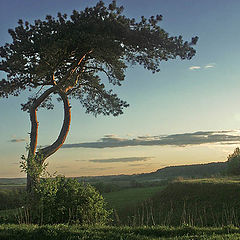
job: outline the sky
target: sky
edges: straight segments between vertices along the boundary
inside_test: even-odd
[[[124,110],[124,114],[117,117],[88,115],[78,102],[72,101],[72,120],[69,134],[63,147],[48,159],[49,165],[49,171],[74,177],[79,176],[111,175],[116,174],[135,174],[149,172],[168,166],[226,161],[228,157],[240,143],[240,112],[239,105],[240,73],[239,62],[240,44],[239,16],[240,1],[232,0],[173,0],[169,1],[163,0],[143,0],[118,0],[116,4],[125,6],[124,15],[138,19],[143,15],[147,17],[159,14],[163,15],[163,20],[159,25],[171,35],[182,35],[188,42],[193,36],[198,36],[199,40],[196,47],[197,54],[191,61],[178,59],[161,63],[161,72],[154,74],[138,66],[129,66],[126,72],[126,78],[121,87],[114,87],[114,91],[123,99],[131,105]],[[28,113],[21,111],[20,104],[27,100],[28,93],[24,93],[20,96],[0,100],[0,177],[24,177],[24,173],[20,173],[19,162],[22,154],[26,154],[25,148],[29,142],[30,122]],[[72,10],[82,10],[87,6],[94,6],[97,0],[43,0],[39,1],[25,0],[0,0],[0,46],[12,41],[7,29],[16,27],[18,19],[28,20],[31,24],[35,19],[44,19],[47,14],[54,16],[59,12],[71,14]],[[39,146],[44,146],[52,143],[57,137],[61,127],[63,118],[63,107],[59,102],[53,111],[38,110],[39,130]],[[0,80],[5,74],[0,71]],[[103,1],[107,4],[111,1]]]

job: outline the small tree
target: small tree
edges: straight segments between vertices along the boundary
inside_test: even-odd
[[[228,174],[233,175],[240,175],[240,150],[238,147],[234,150],[233,154],[232,154],[228,156],[227,165],[227,170]]]
[[[190,59],[195,55],[195,51],[192,47],[197,41],[197,36],[189,42],[184,42],[182,36],[170,37],[158,24],[162,19],[162,15],[153,16],[148,19],[144,17],[138,22],[123,15],[123,7],[117,7],[114,0],[107,8],[101,0],[95,6],[79,12],[74,10],[69,19],[66,14],[58,13],[57,19],[48,15],[45,20],[37,20],[32,24],[19,20],[17,28],[8,30],[12,38],[12,43],[8,43],[0,48],[0,56],[2,60],[0,64],[0,70],[7,73],[7,79],[0,80],[0,97],[17,96],[24,90],[36,90],[36,94],[31,95],[26,104],[22,104],[22,110],[29,112],[31,122],[30,145],[28,157],[39,164],[43,164],[45,160],[59,149],[66,139],[69,129],[71,117],[71,107],[69,103],[69,98],[75,98],[85,107],[87,113],[111,115],[116,116],[123,113],[123,109],[129,105],[110,90],[106,90],[105,86],[100,77],[102,73],[106,75],[111,84],[120,86],[125,77],[125,71],[128,65],[138,64],[154,73],[159,71],[160,62],[179,57],[183,59]],[[37,150],[38,123],[37,118],[37,110],[41,107],[49,109],[54,108],[51,99],[52,94],[56,94],[63,103],[64,107],[64,121],[59,135],[56,141],[51,145],[41,149],[41,159]],[[37,182],[39,177],[27,175],[27,188],[30,192],[33,184]],[[28,161],[29,166],[33,161]]]

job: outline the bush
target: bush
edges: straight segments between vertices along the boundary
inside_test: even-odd
[[[27,222],[42,224],[73,223],[94,225],[93,224],[102,225],[106,223],[110,212],[105,209],[105,203],[103,197],[91,185],[80,183],[74,179],[68,179],[64,177],[58,177],[54,178],[42,179],[34,191],[28,194],[28,203],[26,208],[29,208],[31,213]]]

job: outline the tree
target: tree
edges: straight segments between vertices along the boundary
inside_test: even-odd
[[[240,175],[240,150],[238,147],[234,150],[233,154],[231,154],[228,156],[227,165],[227,170],[228,174],[233,175]]]
[[[32,95],[26,103],[22,104],[22,111],[29,111],[31,123],[30,144],[28,156],[30,169],[33,161],[40,165],[63,145],[68,133],[71,119],[71,107],[69,103],[69,98],[75,98],[86,108],[86,112],[96,115],[100,114],[116,116],[123,113],[123,109],[129,105],[110,90],[107,90],[100,77],[104,73],[111,84],[120,86],[125,77],[125,71],[128,66],[138,64],[154,73],[159,71],[160,62],[179,57],[183,59],[190,59],[196,54],[192,45],[196,44],[198,38],[194,37],[190,42],[184,42],[182,36],[171,37],[158,25],[162,19],[162,15],[152,16],[148,20],[142,16],[139,22],[122,14],[124,7],[118,7],[114,0],[107,8],[101,0],[95,6],[79,12],[75,10],[69,18],[64,14],[58,13],[57,18],[48,15],[45,20],[36,20],[33,25],[20,19],[15,29],[8,29],[12,39],[12,43],[7,43],[0,48],[0,70],[7,73],[7,79],[0,80],[0,97],[17,96],[24,90],[35,90],[36,94]],[[41,107],[48,109],[54,108],[50,98],[54,94],[58,95],[58,100],[63,102],[64,108],[64,121],[59,136],[54,143],[38,151],[37,146],[38,129],[37,110]],[[31,177],[28,173],[27,178],[27,188],[30,192],[34,182],[38,181],[38,177]]]

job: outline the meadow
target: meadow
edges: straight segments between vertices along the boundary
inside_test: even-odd
[[[23,190],[23,186],[11,185],[0,186],[0,199],[3,204],[5,198],[5,207],[0,204],[2,207],[0,211],[0,239],[87,239],[91,240],[106,239],[152,240],[159,239],[222,239],[240,239],[240,182],[239,178],[227,177],[216,177],[214,178],[188,179],[179,178],[169,181],[156,181],[154,185],[150,182],[145,182],[133,183],[132,179],[128,182],[119,181],[119,186],[116,180],[114,186],[108,182],[101,184],[102,194],[105,200],[107,209],[113,209],[112,214],[109,218],[110,220],[107,225],[103,226],[95,225],[68,224],[52,225],[40,225],[24,224],[24,218],[21,206],[21,201],[17,201]],[[22,219],[19,218],[21,213]]]
[[[121,198],[129,191],[129,195],[136,196],[135,191],[130,189],[108,194],[105,195],[107,201],[114,206],[114,198],[108,198],[108,196],[116,196],[115,200],[116,204],[115,205],[119,220],[119,223],[132,226],[140,226],[145,225],[150,226],[154,225],[177,226],[181,226],[185,224],[192,226],[205,227],[219,227],[229,225],[240,226],[240,182],[238,179],[228,178],[210,178],[206,179],[182,180],[173,181],[165,186],[154,187],[150,188],[152,191],[147,198],[137,201],[137,196],[135,203],[133,202],[134,196],[131,201],[121,201]],[[143,193],[141,197],[145,197]],[[138,192],[140,195],[141,191]],[[144,193],[144,188],[142,190]]]
[[[111,208],[115,209],[119,211],[123,210],[126,206],[133,206],[133,207],[137,204],[139,204],[144,201],[148,199],[158,192],[164,189],[166,187],[164,186],[150,186],[152,187],[147,187],[129,188],[118,191],[107,193],[103,193],[103,196],[107,203],[109,208]]]

